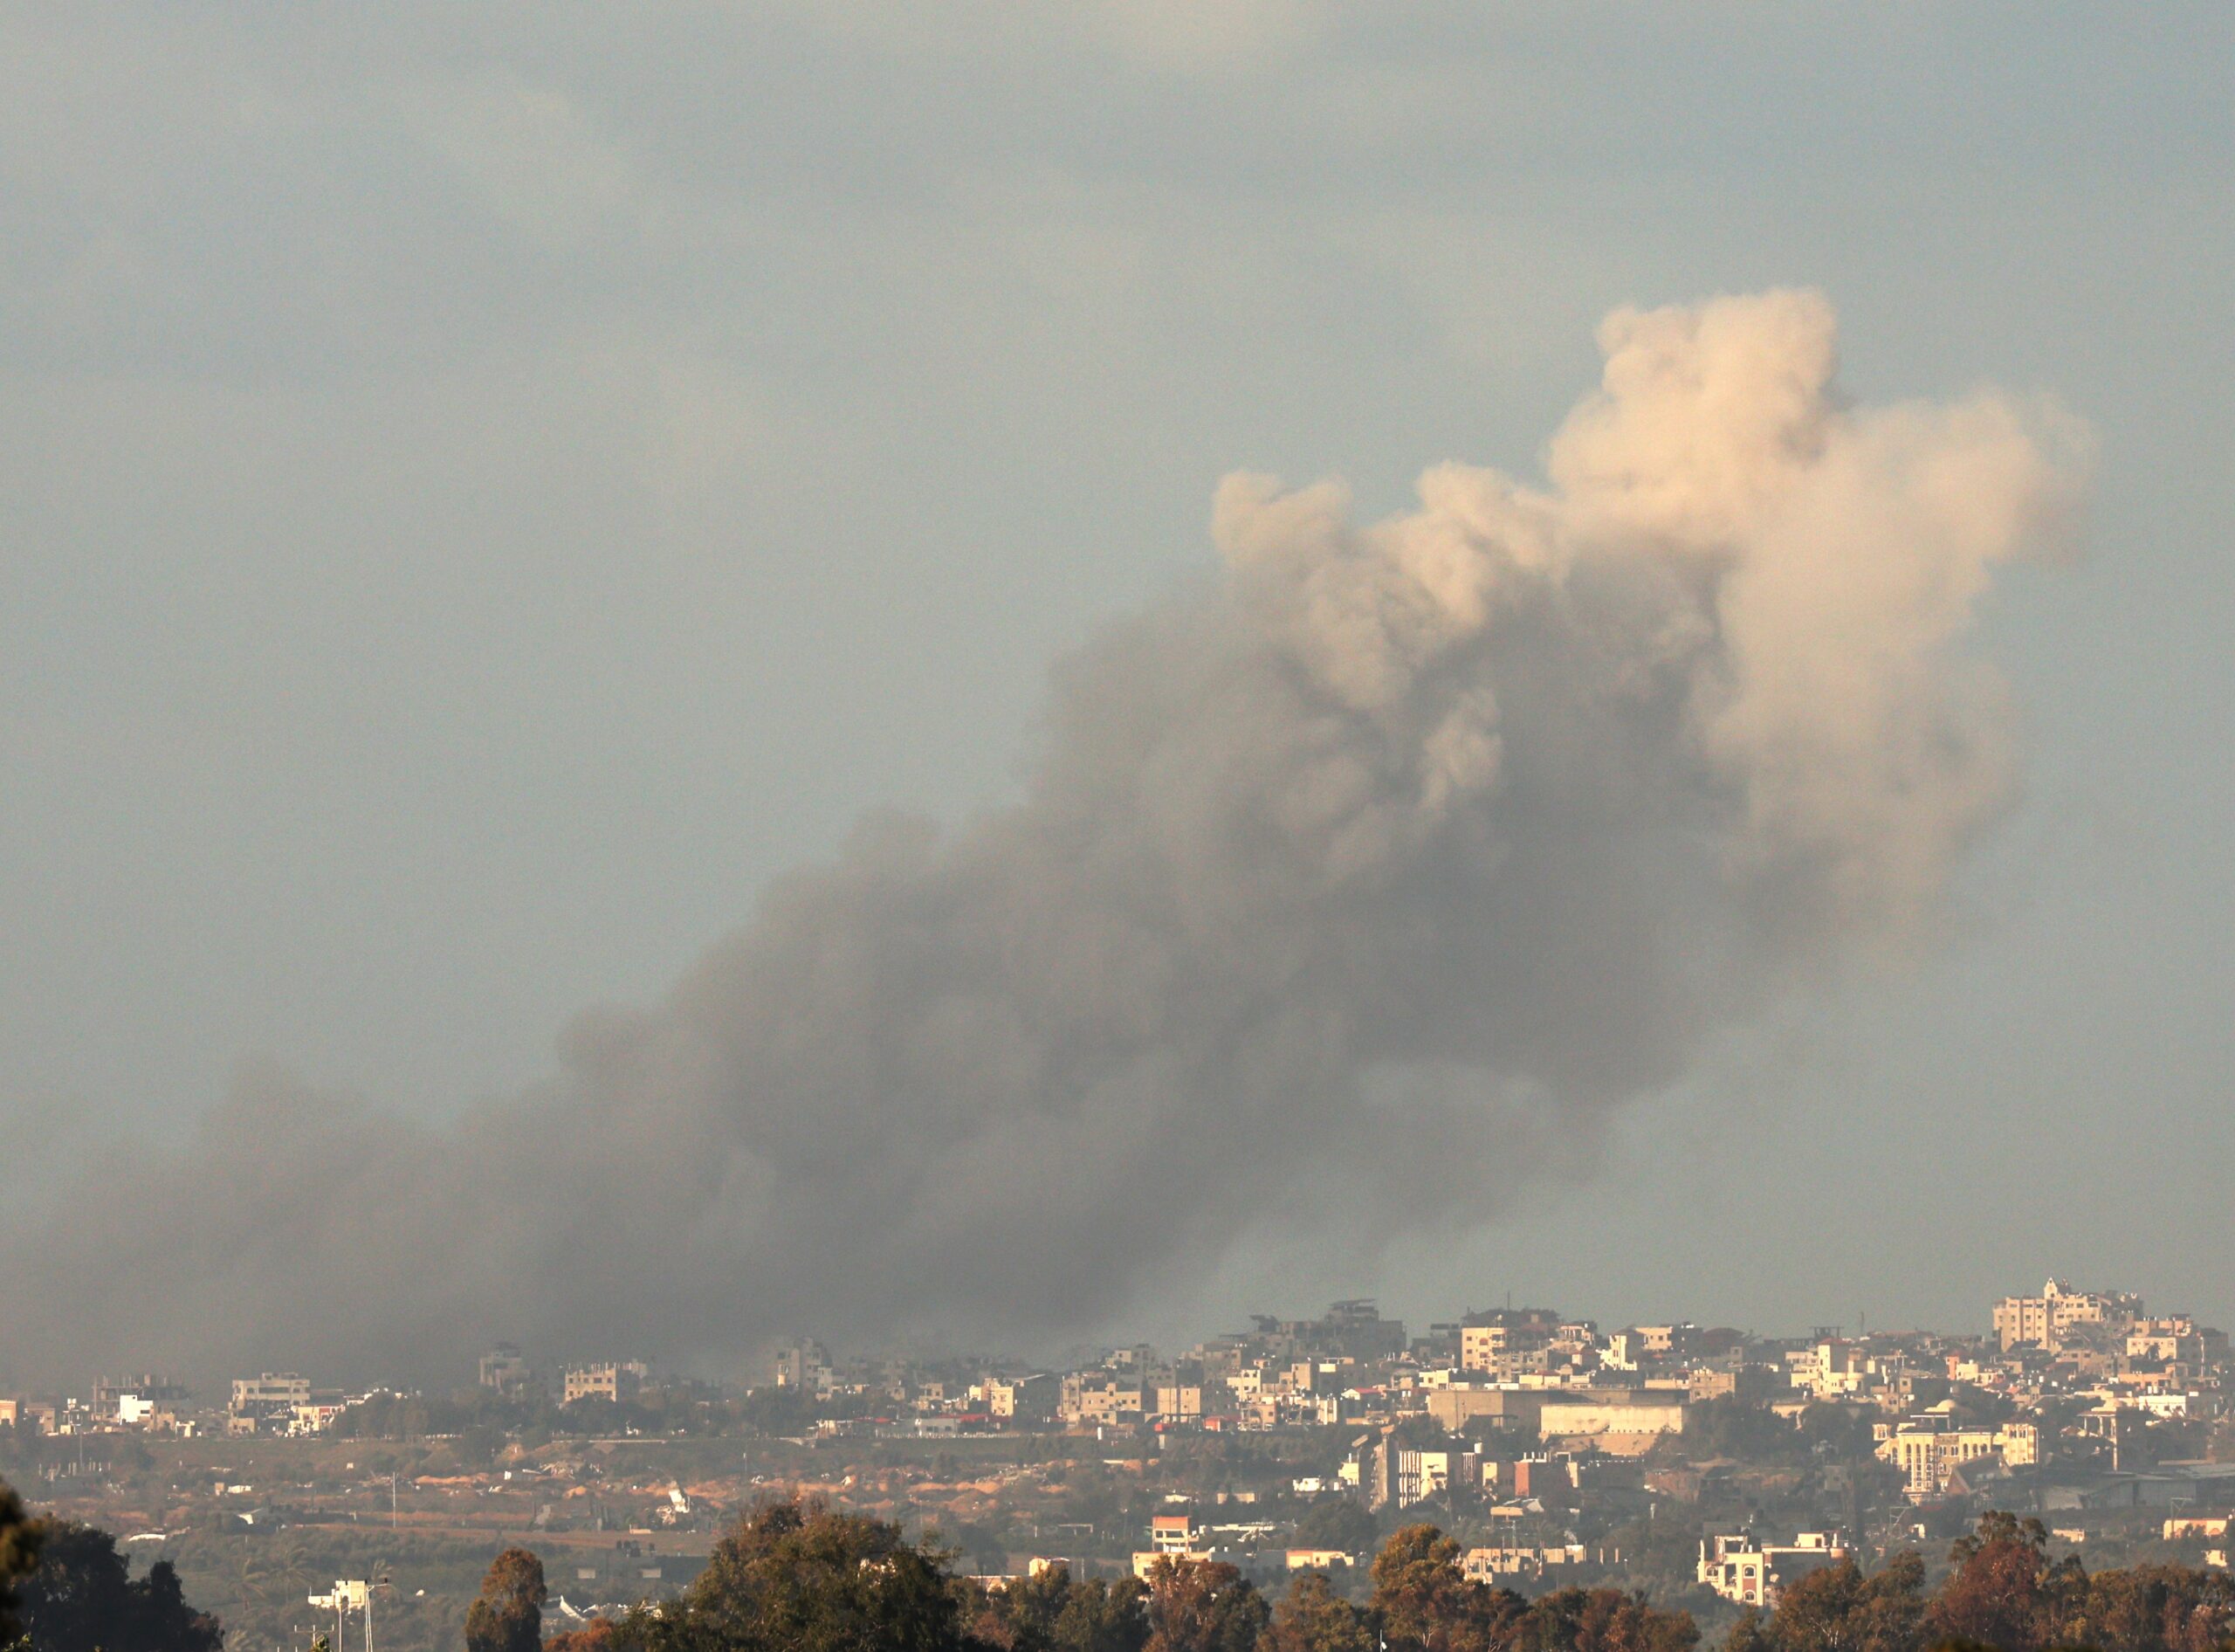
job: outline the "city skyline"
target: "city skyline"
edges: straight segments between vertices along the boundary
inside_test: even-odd
[[[1528,1321],[1576,1329],[1603,1339],[1641,1331],[1714,1336],[1739,1344],[1791,1348],[1831,1339],[1860,1345],[1925,1339],[1951,1346],[1995,1343],[2002,1353],[2021,1344],[2053,1346],[2065,1323],[2057,1303],[2079,1304],[2082,1323],[2092,1324],[2108,1312],[2205,1324],[2180,1304],[2144,1314],[2148,1291],[2097,1290],[2049,1276],[2040,1293],[2013,1292],[1987,1303],[1979,1324],[1853,1325],[1818,1317],[1803,1325],[1761,1329],[1665,1311],[1650,1318],[1609,1318],[1587,1311],[1588,1304],[1506,1300],[1416,1319],[1388,1311],[1376,1297],[1338,1299],[1315,1317],[1252,1311],[1221,1330],[1166,1345],[1139,1337],[1076,1343],[1053,1355],[946,1344],[920,1338],[857,1346],[827,1341],[808,1326],[772,1337],[742,1359],[725,1362],[665,1359],[657,1349],[637,1347],[547,1347],[499,1336],[485,1339],[477,1358],[451,1374],[451,1386],[504,1387],[531,1383],[568,1404],[576,1373],[593,1373],[610,1399],[615,1371],[637,1382],[679,1380],[737,1389],[796,1384],[801,1353],[859,1367],[890,1363],[961,1364],[1008,1373],[1094,1366],[1117,1357],[1199,1358],[1206,1347],[1271,1335],[1268,1328],[1332,1324],[1350,1314],[1386,1328],[1395,1347],[1433,1366],[1437,1347],[1456,1358],[1467,1328]],[[237,1403],[241,1385],[258,1378],[200,1376],[198,1387],[177,1381],[180,1373],[127,1361],[115,1368],[134,1375],[95,1374],[89,1389],[95,1411],[124,1393],[145,1397],[151,1384],[166,1398],[210,1402],[230,1385]],[[319,1392],[339,1395],[421,1392],[412,1383],[363,1382],[371,1373],[314,1373]],[[259,1374],[310,1388],[314,1379],[284,1359]],[[49,1400],[86,1385],[73,1380],[42,1391]],[[439,1393],[444,1379],[437,1377],[423,1391]]]

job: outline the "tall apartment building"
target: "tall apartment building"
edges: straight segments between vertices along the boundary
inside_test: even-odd
[[[1417,1449],[1398,1447],[1393,1451],[1389,1490],[1399,1510],[1429,1498],[1448,1494],[1455,1486],[1467,1490],[1479,1490],[1481,1481],[1481,1459],[1475,1451],[1443,1449]]]
[[[1507,1357],[1544,1346],[1546,1334],[1530,1326],[1508,1323],[1463,1325],[1459,1331],[1461,1370],[1483,1373],[1495,1373]]]
[[[829,1351],[820,1343],[809,1338],[780,1349],[774,1356],[773,1374],[777,1387],[822,1393],[828,1390],[833,1379]]]
[[[2052,1277],[2039,1297],[2005,1297],[1994,1306],[1993,1328],[2000,1347],[2005,1352],[2017,1346],[2034,1346],[2047,1349],[2058,1348],[2073,1329],[2085,1325],[2116,1326],[2142,1317],[2142,1299],[2135,1294],[2073,1291]]]
[[[1393,1506],[1400,1510],[1429,1498],[1448,1494],[1455,1488],[1469,1491],[1478,1490],[1482,1480],[1482,1456],[1473,1449],[1418,1449],[1404,1445],[1390,1428],[1377,1434],[1360,1435],[1354,1442],[1338,1475],[1339,1483],[1358,1490],[1369,1509],[1377,1511]]]
[[[567,1366],[563,1376],[562,1405],[586,1399],[602,1399],[616,1404],[635,1399],[644,1368],[636,1362],[607,1361]]]
[[[1458,1329],[1460,1365],[1462,1369],[1487,1373],[1497,1372],[1502,1363],[1516,1354],[1544,1348],[1563,1327],[1558,1313],[1540,1308],[1507,1308],[1470,1311]]]

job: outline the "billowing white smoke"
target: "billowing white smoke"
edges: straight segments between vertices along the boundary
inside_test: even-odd
[[[74,1373],[87,1361],[320,1360],[328,1369],[430,1371],[498,1333],[563,1350],[722,1351],[790,1326],[864,1337],[932,1324],[1015,1332],[1092,1320],[1177,1266],[1201,1267],[1261,1222],[1335,1212],[1354,1238],[1481,1219],[1530,1161],[1537,1122],[1584,1132],[1609,1108],[1680,1078],[1704,1040],[1860,953],[1897,958],[1933,937],[1951,869],[2012,797],[2013,741],[2002,690],[1959,646],[1997,562],[2055,540],[2075,499],[2080,437],[2054,410],[1985,394],[1954,405],[1852,409],[1833,394],[1833,317],[1817,295],[1785,293],[1610,318],[1604,382],[1551,441],[1546,490],[1454,465],[1426,474],[1417,512],[1361,527],[1340,487],[1228,478],[1214,511],[1224,576],[1111,629],[1056,671],[1047,737],[1023,800],[951,836],[897,817],[866,823],[833,864],[792,875],[654,1010],[587,1017],[564,1040],[563,1076],[544,1091],[430,1129],[270,1080],[246,1084],[178,1155],[120,1162],[72,1194],[67,1244],[22,1229],[3,1287],[11,1343]]]

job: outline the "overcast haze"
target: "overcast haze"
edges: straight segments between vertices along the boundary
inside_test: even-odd
[[[0,1070],[17,1198],[45,1154],[181,1136],[253,1064],[428,1122],[547,1081],[556,1038],[585,1006],[657,1001],[792,867],[831,857],[862,811],[895,804],[955,823],[1012,802],[1048,735],[1047,666],[1102,624],[1214,572],[1210,499],[1230,471],[1348,478],[1362,521],[1404,506],[1422,469],[1451,459],[1544,484],[1545,441],[1600,373],[1593,332],[1610,310],[1800,287],[1840,313],[1841,387],[1859,404],[2050,396],[2094,432],[2085,560],[1999,575],[1971,645],[2010,685],[2012,793],[1973,811],[1923,941],[1785,1000],[1755,984],[1589,1152],[1538,1156],[1468,1224],[1369,1258],[1277,1237],[1165,1259],[1173,1287],[1090,1310],[1112,1330],[1173,1333],[1368,1290],[1420,1318],[1503,1297],[1787,1328],[1829,1319],[1978,1325],[1987,1298],[2057,1272],[2228,1319],[2225,1245],[2235,711],[2231,258],[2235,258],[2235,16],[2218,6],[1886,8],[1381,8],[1214,6],[574,8],[8,9],[0,58]]]

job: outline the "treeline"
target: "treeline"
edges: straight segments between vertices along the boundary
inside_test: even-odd
[[[1427,1525],[1400,1530],[1374,1559],[1367,1599],[1349,1600],[1318,1572],[1298,1572],[1275,1601],[1228,1565],[1160,1560],[1146,1581],[1075,1579],[1062,1566],[995,1588],[950,1574],[935,1544],[910,1544],[895,1525],[814,1505],[779,1502],[749,1514],[719,1545],[705,1571],[680,1598],[557,1637],[546,1652],[1692,1652],[1701,1635],[1688,1613],[1656,1607],[1640,1593],[1611,1588],[1561,1588],[1532,1600],[1463,1575],[1458,1545]],[[1922,1559],[1909,1552],[1868,1573],[1850,1561],[1820,1570],[1789,1588],[1772,1614],[1743,1615],[1724,1643],[1724,1652],[2025,1652],[2088,1648],[2099,1652],[2235,1652],[2235,1587],[2223,1573],[2157,1565],[2089,1574],[2076,1559],[2051,1560],[2039,1523],[1991,1514],[1955,1547],[1940,1587],[1928,1589]],[[469,1626],[469,1652],[529,1652],[543,1582],[533,1557],[518,1551],[500,1560]]]
[[[2046,1552],[2047,1533],[2039,1522],[1993,1512],[1953,1548],[1951,1569],[1936,1589],[1928,1590],[1923,1560],[1911,1552],[1868,1574],[1850,1561],[1819,1571],[1787,1589],[1771,1614],[1743,1617],[1725,1643],[1725,1652],[1922,1652],[1952,1644],[1996,1648],[2005,1652],[2088,1648],[2099,1652],[2225,1652],[2235,1648],[2235,1584],[2225,1573],[2172,1565],[2145,1565],[2089,1573],[2076,1556],[2053,1561]]]
[[[1060,1566],[998,1588],[949,1574],[937,1545],[906,1542],[897,1526],[812,1504],[778,1503],[757,1509],[720,1541],[704,1572],[680,1598],[560,1637],[545,1652],[1456,1652],[1478,1646],[1521,1652],[1689,1652],[1699,1635],[1688,1614],[1656,1608],[1639,1595],[1612,1589],[1564,1589],[1532,1600],[1468,1580],[1459,1569],[1459,1546],[1431,1526],[1412,1526],[1393,1537],[1373,1565],[1372,1600],[1360,1606],[1338,1594],[1322,1573],[1299,1573],[1276,1603],[1225,1563],[1159,1560],[1147,1580],[1076,1580]],[[518,1628],[541,1588],[522,1589],[522,1556],[506,1556],[492,1570],[485,1609],[469,1621],[469,1652],[521,1652]]]
[[[1399,1530],[1376,1556],[1364,1600],[1345,1599],[1322,1573],[1297,1572],[1275,1600],[1224,1563],[1160,1559],[1146,1580],[1077,1580],[1061,1566],[995,1588],[950,1572],[951,1555],[932,1540],[910,1543],[897,1525],[808,1503],[775,1502],[755,1509],[721,1538],[703,1573],[681,1596],[544,1641],[545,1577],[534,1554],[513,1549],[499,1557],[463,1625],[468,1652],[1695,1652],[1701,1634],[1688,1613],[1660,1607],[1634,1590],[1568,1587],[1531,1599],[1464,1576],[1458,1545],[1428,1525]],[[1905,1552],[1870,1573],[1848,1561],[1820,1569],[1786,1589],[1773,1613],[1743,1614],[1723,1645],[1729,1652],[2235,1652],[2235,1582],[2222,1572],[2157,1564],[2089,1573],[2076,1558],[2052,1559],[2039,1523],[1992,1513],[1952,1549],[1948,1573],[1931,1588],[1922,1557]],[[11,1491],[0,1485],[0,1646],[40,1652],[220,1652],[221,1626],[185,1602],[173,1567],[161,1561],[135,1580],[113,1535],[74,1523],[30,1519]]]
[[[221,1652],[224,1636],[217,1621],[187,1604],[173,1566],[161,1560],[136,1580],[113,1534],[74,1522],[30,1518],[14,1491],[0,1484],[0,1643],[33,1652]]]
[[[416,1394],[375,1393],[347,1407],[335,1419],[331,1431],[340,1437],[405,1441],[433,1435],[470,1437],[485,1457],[514,1435],[533,1445],[554,1437],[612,1435],[632,1432],[649,1435],[799,1433],[813,1428],[816,1406],[794,1390],[767,1388],[726,1398],[691,1384],[652,1389],[627,1402],[586,1397],[567,1406],[540,1390],[521,1396],[500,1395],[487,1390],[465,1390],[447,1396]]]

